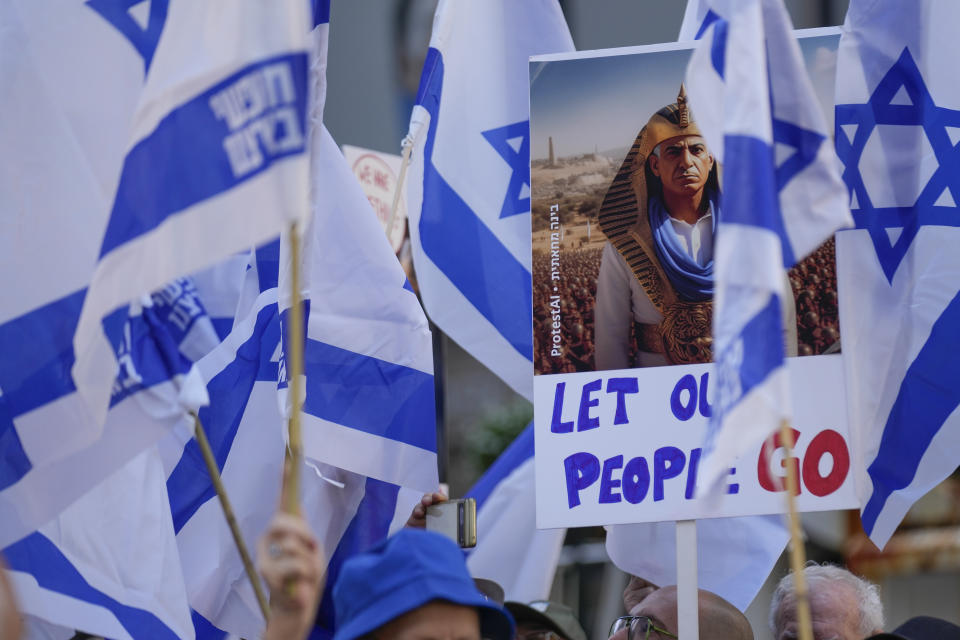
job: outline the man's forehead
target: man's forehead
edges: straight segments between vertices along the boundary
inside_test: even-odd
[[[665,625],[667,621],[676,617],[676,610],[677,604],[675,587],[669,586],[658,589],[653,592],[632,609],[630,613],[632,615],[649,616],[652,620],[659,625]]]
[[[678,147],[688,147],[696,145],[706,145],[706,142],[702,136],[696,135],[686,135],[682,136],[676,136],[665,140],[659,145],[663,148]]]

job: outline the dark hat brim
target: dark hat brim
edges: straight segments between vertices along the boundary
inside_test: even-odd
[[[517,625],[524,621],[532,621],[547,628],[556,633],[566,640],[572,640],[563,629],[558,626],[553,620],[544,614],[528,606],[518,602],[507,602],[503,605],[512,615]]]

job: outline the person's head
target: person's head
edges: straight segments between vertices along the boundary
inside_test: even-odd
[[[516,640],[587,640],[587,636],[571,608],[556,602],[541,600],[524,604],[517,602],[508,602],[504,605],[513,616],[516,623]]]
[[[677,594],[676,586],[667,586],[655,590],[631,609],[630,616],[621,618],[623,628],[618,630],[610,636],[610,640],[664,640],[677,637],[678,629]],[[736,607],[714,593],[701,589],[698,593],[698,606],[699,628],[702,633],[709,631],[709,636],[717,640],[753,640],[753,632],[748,620]]]
[[[883,626],[883,611],[877,586],[856,576],[844,568],[833,565],[822,565],[810,564],[804,570],[808,590],[814,639],[859,640],[881,631]],[[799,636],[796,610],[795,577],[790,573],[781,580],[774,592],[771,604],[769,623],[776,640],[793,640]]]
[[[641,237],[650,232],[647,217],[651,196],[663,200],[668,212],[674,213],[665,201],[672,195],[691,197],[691,204],[697,204],[702,210],[713,196],[702,198],[703,194],[720,194],[720,166],[711,155],[687,102],[685,91],[681,86],[676,102],[666,105],[653,114],[638,134],[606,192],[598,212],[598,223],[604,234],[622,252],[632,252],[636,248],[630,238],[639,233]]]
[[[468,572],[460,549],[446,537],[424,530],[406,528],[366,553],[357,555],[345,562],[333,591],[337,629],[333,640],[481,640],[512,640],[513,622],[508,612],[479,593]]]
[[[927,640],[931,639],[942,640],[960,640],[960,626],[944,620],[927,616],[920,616],[908,620],[890,633],[882,633],[872,636],[866,640]]]
[[[714,157],[709,153],[705,140],[699,135],[680,135],[665,139],[655,147],[648,160],[650,172],[660,181],[660,187],[665,197],[673,196],[690,197],[702,194],[710,176],[714,165]]]
[[[719,178],[715,169],[716,163],[688,107],[685,91],[682,86],[676,102],[660,109],[652,116],[638,137],[636,154],[632,161],[633,183],[638,202],[655,195],[664,200],[682,197],[699,198],[709,184],[713,189],[719,189]]]

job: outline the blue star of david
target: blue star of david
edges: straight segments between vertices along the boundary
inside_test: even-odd
[[[148,71],[166,20],[169,0],[151,0],[150,5],[149,18],[145,30],[140,26],[129,13],[130,8],[147,0],[87,0],[86,4],[95,11],[121,33],[131,44],[144,60],[145,73]]]
[[[499,217],[504,218],[529,212],[531,205],[530,196],[521,199],[520,195],[525,184],[529,189],[530,181],[530,171],[529,162],[530,152],[529,119],[502,127],[482,132],[484,137],[510,167],[512,172]],[[515,150],[508,141],[521,137],[520,151]]]
[[[960,226],[960,216],[956,206],[940,206],[935,204],[947,188],[955,203],[960,201],[960,146],[951,143],[946,127],[960,127],[960,111],[936,106],[909,51],[906,47],[900,56],[879,83],[867,103],[837,105],[835,112],[835,134],[837,153],[844,165],[843,179],[856,198],[857,206],[852,212],[856,227],[868,230],[885,276],[891,282],[910,245],[922,225]],[[919,126],[923,129],[939,165],[923,188],[912,207],[875,207],[866,188],[859,166],[867,141],[877,125]],[[891,104],[900,89],[905,90],[912,104]],[[841,128],[848,124],[858,125],[852,141]],[[886,229],[903,229],[895,242],[891,242]]]

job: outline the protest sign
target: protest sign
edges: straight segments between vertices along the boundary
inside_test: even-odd
[[[537,524],[540,528],[566,527],[778,513],[782,511],[786,465],[778,437],[769,443],[759,443],[730,472],[725,494],[710,500],[698,500],[695,493],[696,475],[703,440],[716,392],[710,387],[715,367],[710,363],[667,367],[538,376],[534,382],[536,445]],[[857,505],[853,484],[841,357],[837,355],[792,358],[788,362],[794,397],[810,399],[796,404],[794,428],[796,462],[801,480],[797,508],[807,511],[853,508]]]
[[[406,203],[405,186],[400,184],[401,195],[397,202],[396,212],[391,211],[400,172],[401,156],[343,144],[342,150],[346,159],[375,212],[386,234],[395,253],[400,251],[404,236],[406,217]]]
[[[680,380],[693,380],[699,406],[710,406],[717,392],[700,382],[712,372],[713,242],[716,224],[723,219],[720,165],[705,146],[681,85],[692,45],[675,43],[610,51],[544,56],[531,59],[531,158],[535,420],[537,440],[538,526],[574,526],[782,512],[782,494],[763,489],[753,456],[751,478],[743,478],[745,459],[738,462],[739,499],[727,498],[693,509],[694,479],[674,497],[663,474],[679,473],[684,482],[705,432],[706,417],[699,412],[682,422],[670,410],[670,400]],[[784,275],[783,342],[787,355],[809,356],[839,351],[834,244],[832,238]],[[824,415],[799,413],[794,427],[802,432],[797,454],[801,459],[814,434],[834,432],[823,437],[846,446],[843,386],[830,359],[790,364],[795,405],[809,412],[812,397]],[[837,40],[836,30],[814,30],[801,36],[801,48],[820,104],[831,125]],[[681,137],[692,155],[702,154],[695,172],[691,167],[674,182],[699,180],[704,194],[694,217],[686,221],[673,207],[666,178],[671,142]],[[608,491],[600,502],[601,480],[641,472],[627,463],[644,457],[650,477],[649,494],[662,490],[662,500],[616,501]],[[834,488],[801,491],[801,510],[840,508],[852,504],[846,477]],[[569,462],[576,482],[586,486],[579,506],[571,508],[564,474],[560,482],[546,471],[565,473],[566,458],[579,452],[587,455]],[[562,441],[552,429],[560,385],[564,383],[557,426],[573,422],[573,436]],[[840,448],[817,469],[824,478],[843,466]],[[624,409],[634,403],[639,411],[617,423],[617,402]],[[597,458],[597,486],[586,485],[594,470],[589,455]],[[579,427],[581,397],[587,400],[584,429]],[[605,425],[611,434],[607,439],[599,435]]]

